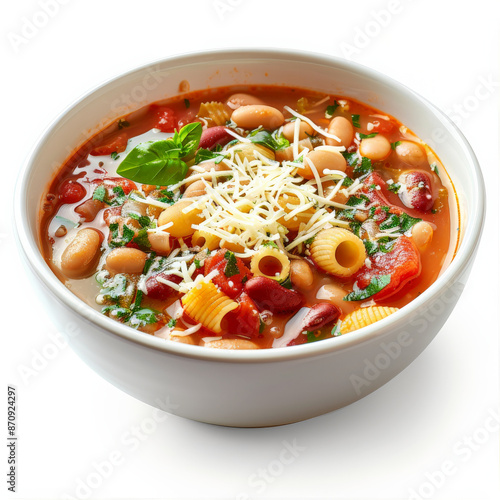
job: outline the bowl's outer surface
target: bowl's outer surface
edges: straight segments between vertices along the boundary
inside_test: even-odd
[[[142,401],[175,414],[210,423],[235,426],[263,426],[284,424],[310,418],[352,403],[383,385],[410,364],[435,336],[453,309],[465,284],[479,242],[484,216],[484,185],[477,161],[467,142],[451,121],[426,101],[405,87],[380,74],[352,63],[319,55],[293,52],[237,50],[178,56],[132,71],[97,88],[62,114],[44,134],[26,162],[16,186],[15,221],[16,236],[29,274],[58,327],[81,358],[111,383]],[[38,245],[37,224],[41,199],[50,180],[69,153],[113,120],[148,103],[178,95],[181,80],[188,80],[191,90],[229,85],[268,84],[296,86],[360,99],[398,118],[436,151],[454,182],[459,197],[461,225],[460,248],[455,259],[437,282],[406,307],[381,322],[345,336],[309,345],[262,351],[221,351],[170,342],[137,332],[106,318],[78,299],[53,275],[41,256]]]

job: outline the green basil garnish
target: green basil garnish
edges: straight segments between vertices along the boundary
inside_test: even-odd
[[[380,291],[384,288],[390,283],[391,279],[391,275],[382,275],[378,276],[374,276],[371,280],[369,285],[365,289],[361,290],[356,290],[350,293],[343,298],[344,301],[355,301],[364,300],[374,295]]]
[[[144,142],[136,146],[121,163],[117,170],[118,174],[131,180],[146,184],[165,186],[177,183],[185,178],[188,168],[184,160],[195,152],[199,144],[203,127],[198,122],[186,125],[179,132],[175,132],[173,137],[165,140]]]

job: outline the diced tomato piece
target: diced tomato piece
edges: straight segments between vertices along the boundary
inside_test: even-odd
[[[106,177],[108,178],[94,180],[92,183],[97,186],[104,184],[105,187],[108,188],[110,199],[114,196],[112,189],[115,187],[120,186],[123,190],[125,194],[129,194],[133,190],[137,190],[137,185],[132,181],[128,179],[120,177]]]
[[[59,197],[63,204],[71,204],[76,203],[80,201],[85,197],[87,192],[84,186],[77,182],[72,180],[67,180],[61,185],[60,190]]]
[[[173,133],[177,126],[177,121],[176,116],[174,110],[168,107],[164,106],[158,106],[154,105],[150,108],[154,110],[154,112],[156,119],[154,127],[162,131],[162,132]]]
[[[118,153],[122,152],[126,149],[128,141],[127,135],[123,132],[108,139],[108,142],[93,149],[90,153],[90,155],[95,156],[111,155],[114,151]]]
[[[373,127],[370,131],[370,133],[376,132],[381,133],[390,133],[398,126],[388,120],[382,119],[376,119],[372,121]]]
[[[242,335],[252,337],[258,336],[260,327],[260,316],[255,304],[246,293],[242,293],[238,299],[239,305],[238,309],[229,312],[224,318],[224,331],[226,331],[232,335]]]
[[[360,191],[367,196],[372,206],[386,206],[390,208],[390,213],[400,215],[403,211],[402,209],[390,203],[387,198],[387,184],[379,174],[375,172],[373,172],[365,178],[363,182],[364,186]]]
[[[410,281],[419,276],[421,269],[420,255],[413,243],[409,238],[403,235],[399,237],[391,251],[387,253],[377,252],[370,257],[371,264],[370,268],[364,266],[354,275],[354,279],[360,289],[365,289],[370,283],[373,278],[384,275],[390,275],[391,278],[389,284],[370,298],[376,300],[383,300],[399,291]]]
[[[212,280],[221,290],[224,293],[233,299],[242,293],[244,284],[252,275],[250,271],[240,258],[236,258],[236,265],[239,272],[231,276],[226,276],[226,268],[228,264],[228,261],[225,256],[227,251],[225,250],[220,250],[215,256],[208,258],[205,262],[205,276],[215,269],[219,272]]]

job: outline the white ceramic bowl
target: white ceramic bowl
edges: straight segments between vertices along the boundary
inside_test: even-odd
[[[482,231],[485,197],[483,180],[476,158],[462,134],[444,114],[411,90],[383,75],[354,63],[317,54],[268,50],[224,50],[173,57],[137,69],[112,80],[93,90],[66,110],[45,132],[31,153],[19,176],[15,199],[15,224],[19,246],[33,284],[58,328],[67,334],[69,343],[84,361],[109,382],[146,403],[187,418],[228,426],[268,426],[290,423],[319,415],[347,405],[374,391],[400,372],[418,356],[438,332],[455,306],[469,273]],[[382,321],[347,335],[307,345],[257,351],[223,351],[171,342],[135,331],[100,314],[74,296],[53,274],[41,256],[37,233],[37,220],[42,196],[56,169],[68,154],[101,128],[121,116],[144,105],[177,94],[181,80],[187,80],[192,90],[236,84],[284,84],[353,97],[393,115],[412,130],[436,151],[454,182],[459,197],[461,233],[460,249],[452,263],[434,284],[411,303]]]

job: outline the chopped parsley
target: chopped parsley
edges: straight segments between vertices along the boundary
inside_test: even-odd
[[[333,105],[328,105],[325,112],[325,118],[330,119],[334,116],[333,115],[338,107],[339,107],[339,103],[335,100]]]
[[[312,236],[312,237],[304,241],[304,244],[307,245],[311,245],[313,242],[315,238],[315,236]]]
[[[358,114],[352,114],[352,123],[354,127],[359,128],[360,128],[360,115]]]
[[[202,266],[201,262],[199,261],[201,260],[195,259],[194,260],[195,268],[198,269],[200,269]]]
[[[184,103],[187,110],[190,106],[190,100],[188,99],[184,99]]]
[[[289,142],[283,135],[278,136],[275,134],[263,129],[259,128],[250,132],[247,137],[252,143],[259,144],[275,151],[291,146]]]
[[[343,180],[341,186],[344,187],[348,187],[352,185],[354,181],[350,177],[346,176]]]
[[[364,289],[355,290],[347,295],[342,299],[345,301],[357,301],[364,300],[374,295],[379,292],[383,289],[390,283],[391,279],[391,275],[381,275],[372,277],[369,285]]]
[[[438,169],[438,165],[436,163],[432,163],[430,166],[430,168],[434,173],[440,177],[439,171]]]
[[[264,242],[260,245],[263,247],[269,247],[278,249],[279,248],[277,244],[273,241],[269,240],[269,241]]]
[[[394,193],[398,193],[401,187],[401,184],[399,183],[393,183],[391,184],[387,184],[387,186],[388,190]]]
[[[219,164],[225,158],[225,154],[223,154],[217,151],[213,151],[206,149],[200,148],[196,154],[195,161],[195,165],[203,161],[209,160],[213,160],[215,164]]]
[[[226,251],[225,255],[224,256],[227,261],[224,273],[227,278],[240,274],[239,267],[238,269],[237,261],[236,257],[234,253],[230,251]]]
[[[290,276],[288,276],[284,281],[279,284],[285,288],[290,289],[292,288],[292,284]]]
[[[120,157],[116,151],[115,151],[110,154],[110,155],[113,160],[116,160],[120,158]]]
[[[159,191],[162,196],[157,200],[163,203],[167,203],[171,205],[175,203],[174,197],[174,193],[173,192],[168,190],[169,189],[163,189]]]
[[[397,141],[393,143],[391,143],[391,147],[393,150],[397,149],[395,148],[401,144],[401,141]]]
[[[168,321],[167,325],[168,326],[166,327],[173,328],[176,326],[177,322],[177,320],[173,318],[172,318]]]
[[[363,139],[372,138],[379,134],[377,132],[373,132],[375,133],[367,134],[359,133],[360,140],[361,139]]]
[[[361,158],[361,163],[359,163],[354,167],[354,171],[352,171],[356,174],[358,174],[361,176],[366,175],[372,172],[373,170],[372,162],[373,161],[368,158],[364,157]]]
[[[105,202],[107,195],[106,188],[101,184],[95,189],[92,197],[93,199],[98,201]]]

